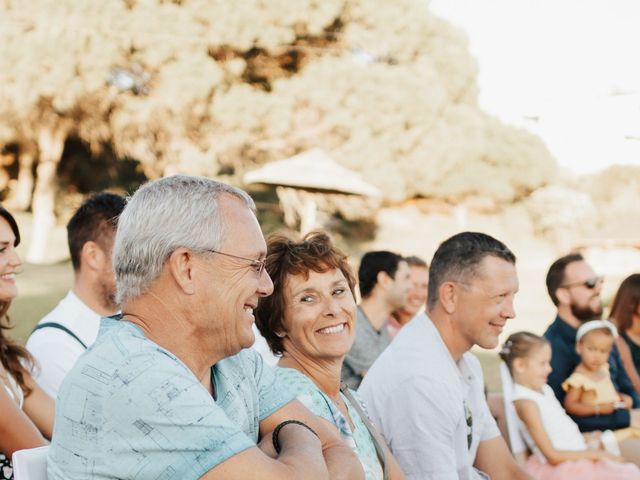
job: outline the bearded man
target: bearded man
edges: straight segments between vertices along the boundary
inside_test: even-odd
[[[580,362],[580,358],[576,351],[576,330],[586,321],[602,318],[603,309],[600,295],[603,281],[602,277],[598,276],[582,255],[575,253],[560,257],[551,265],[546,278],[547,289],[551,299],[557,308],[557,315],[555,320],[548,328],[544,335],[550,342],[552,349],[551,372],[548,381],[559,401],[563,404],[565,395],[562,384],[571,374]],[[613,413],[588,416],[572,416],[582,431],[617,429],[630,426],[631,416],[629,409],[616,409]],[[609,357],[610,374],[617,391],[631,396],[634,408],[640,407],[640,399],[634,389],[623,367],[619,353],[615,345]]]

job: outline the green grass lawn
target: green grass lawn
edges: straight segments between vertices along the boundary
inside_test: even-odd
[[[49,265],[39,265],[23,264],[23,271],[17,278],[19,292],[18,296],[13,302],[9,311],[10,322],[14,327],[10,332],[11,336],[23,342],[27,339],[36,323],[58,303],[72,286],[73,278],[73,271],[70,261]]]

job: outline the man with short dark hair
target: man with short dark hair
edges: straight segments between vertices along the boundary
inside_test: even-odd
[[[408,480],[436,479],[457,480],[516,480],[529,478],[516,464],[498,429],[485,400],[482,370],[478,359],[469,352],[471,347],[494,348],[498,343],[498,337],[507,321],[515,316],[513,301],[518,285],[514,254],[502,243],[483,233],[463,232],[450,238],[439,246],[430,265],[427,313],[418,316],[404,327],[372,366],[358,391],[368,408],[371,418],[385,438]]]
[[[373,251],[365,254],[362,258],[358,272],[361,301],[357,309],[356,336],[353,346],[345,358],[342,369],[342,379],[351,389],[357,389],[367,371],[379,355],[391,343],[391,337],[386,327],[386,323],[392,312],[404,306],[411,285],[410,272],[407,262],[399,255],[388,251]]]
[[[67,230],[69,250],[74,272],[74,286],[54,309],[41,320],[27,342],[27,348],[36,359],[40,367],[33,372],[35,379],[47,394],[55,398],[63,379],[79,357],[95,340],[98,333],[100,317],[114,314],[117,310],[115,299],[115,280],[111,257],[118,216],[124,208],[126,202],[123,197],[110,193],[99,193],[88,198],[77,210],[68,223]]]
[[[544,335],[550,342],[552,349],[551,372],[548,381],[560,403],[564,402],[565,392],[561,385],[571,374],[580,362],[580,358],[576,351],[576,330],[586,321],[602,318],[603,311],[601,298],[602,278],[597,275],[581,254],[573,253],[556,260],[549,269],[546,279],[547,290],[552,301],[557,308],[557,314],[555,320],[548,328]],[[608,409],[604,408],[590,416],[572,416],[582,431],[602,430],[624,428],[630,424],[630,414],[628,409]],[[618,392],[628,395],[632,398],[634,407],[640,406],[640,399],[634,389],[623,367],[619,353],[615,345],[609,357],[609,371]]]

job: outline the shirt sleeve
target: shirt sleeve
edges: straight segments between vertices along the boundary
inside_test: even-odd
[[[295,398],[294,394],[290,390],[275,374],[274,369],[267,365],[259,353],[252,349],[248,349],[243,352],[253,365],[254,371],[254,375],[257,387],[259,411],[257,416],[260,422],[281,408]]]

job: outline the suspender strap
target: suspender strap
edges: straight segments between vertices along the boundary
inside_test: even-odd
[[[373,440],[377,455],[382,467],[384,480],[389,480],[390,475],[386,460],[386,455],[382,446],[384,441],[367,416],[360,405],[359,401],[353,397],[346,383],[342,383],[340,390],[348,399],[358,414],[369,432]]]
[[[40,324],[35,327],[32,333],[38,330],[46,328],[52,328],[60,330],[66,333],[74,339],[85,349],[87,349],[86,345],[76,334],[66,327],[58,323],[52,322],[45,322],[47,323]]]

